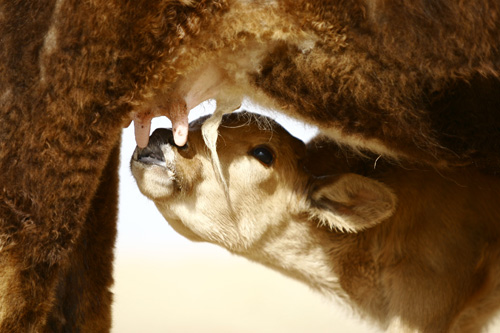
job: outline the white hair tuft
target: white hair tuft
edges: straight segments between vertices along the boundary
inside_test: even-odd
[[[222,120],[223,115],[234,111],[241,106],[242,100],[240,96],[236,98],[231,98],[217,99],[216,101],[217,105],[215,110],[211,116],[206,120],[202,126],[202,133],[204,141],[211,154],[212,163],[216,177],[221,185],[222,185],[228,201],[230,203],[228,186],[227,182],[223,174],[219,158],[217,152],[216,147],[218,135],[218,128]]]

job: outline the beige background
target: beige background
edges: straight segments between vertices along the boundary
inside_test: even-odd
[[[145,332],[150,333],[170,332],[223,333],[285,332],[290,333],[321,333],[325,332],[360,333],[381,332],[373,326],[362,321],[346,306],[334,299],[328,299],[311,290],[306,286],[260,265],[232,255],[222,249],[210,244],[189,242],[174,232],[152,204],[139,193],[128,167],[128,162],[135,146],[132,127],[124,131],[122,150],[120,212],[116,252],[113,318],[113,333]],[[314,134],[314,130],[280,118],[294,135],[307,139]],[[213,106],[207,105],[197,109],[193,116],[212,111]],[[170,127],[169,122],[164,119],[154,121],[153,127]],[[496,325],[490,328],[489,333],[500,332],[500,323],[497,319]]]
[[[201,246],[189,253],[183,251],[177,252],[178,258],[167,254],[162,258],[142,258],[118,259],[116,270],[114,317],[114,332],[212,332],[216,333],[233,332],[305,332],[380,332],[362,324],[347,308],[342,308],[310,290],[305,286],[282,276],[264,267],[224,253],[217,253]]]

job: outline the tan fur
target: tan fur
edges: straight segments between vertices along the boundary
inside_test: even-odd
[[[17,283],[18,278],[16,275],[17,271],[15,268],[15,264],[11,262],[6,262],[5,261],[0,263],[0,270],[1,268],[0,279],[1,282],[0,287],[0,320],[2,320],[7,316],[9,312],[8,307],[11,305],[9,304],[10,298],[10,293],[18,288]]]
[[[409,164],[397,167],[382,159],[377,160],[367,152],[364,158],[352,154],[323,137],[318,137],[306,146],[269,119],[244,113],[223,116],[217,148],[229,193],[229,203],[213,172],[210,155],[205,149],[200,128],[203,119],[192,124],[187,148],[179,149],[169,144],[172,133],[166,129],[156,130],[147,149],[137,149],[131,163],[132,171],[143,194],[152,199],[169,223],[180,233],[192,240],[211,242],[302,281],[323,294],[339,296],[365,317],[391,332],[481,332],[500,307],[500,179],[481,174],[472,168],[464,168],[456,172],[439,172]],[[252,155],[253,148],[263,146],[274,152],[274,162],[267,166]],[[262,122],[270,124],[266,129],[260,126]]]

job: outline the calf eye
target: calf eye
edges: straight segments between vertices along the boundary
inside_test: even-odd
[[[258,146],[250,151],[250,155],[254,156],[257,159],[264,164],[268,166],[272,165],[272,164],[274,160],[274,153],[268,148],[264,146]]]

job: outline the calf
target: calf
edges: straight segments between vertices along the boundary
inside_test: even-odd
[[[340,296],[363,316],[371,319],[392,332],[479,332],[490,320],[500,306],[500,180],[469,169],[444,173],[408,165],[403,166],[354,154],[321,137],[314,138],[307,146],[270,119],[248,113],[225,115],[220,126],[217,150],[226,186],[221,186],[219,171],[215,173],[200,130],[205,118],[191,124],[188,143],[181,147],[175,146],[171,130],[159,129],[152,134],[147,148],[135,150],[131,164],[132,171],[142,193],[154,201],[159,210],[175,230],[191,240],[211,242],[302,281],[322,293]]]

